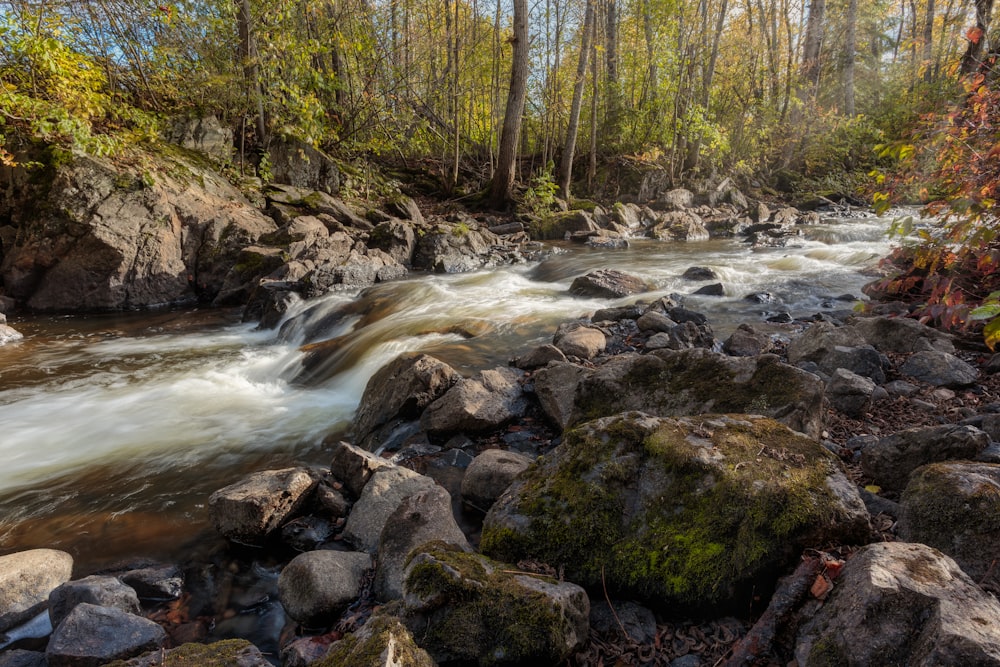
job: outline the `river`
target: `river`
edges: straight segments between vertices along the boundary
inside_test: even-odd
[[[600,250],[567,245],[540,262],[462,275],[421,275],[354,294],[334,294],[296,305],[282,330],[258,331],[232,311],[198,310],[73,317],[29,317],[11,322],[26,338],[0,348],[0,554],[32,547],[61,547],[76,556],[79,575],[121,560],[142,557],[172,559],[207,542],[207,496],[253,470],[297,464],[325,465],[329,456],[323,439],[344,434],[370,375],[404,350],[425,350],[467,373],[501,363],[550,338],[556,324],[620,302],[575,298],[567,291],[574,277],[608,266],[641,276],[658,286],[646,299],[673,293],[688,294],[704,284],[681,279],[684,269],[700,265],[716,270],[727,297],[688,296],[684,306],[706,313],[721,341],[742,321],[760,321],[768,314],[785,311],[797,316],[853,305],[832,297],[859,294],[868,270],[889,250],[885,218],[836,219],[806,229],[786,247],[753,251],[735,239],[683,244],[636,240],[628,250]],[[304,372],[301,344],[341,337],[322,365]],[[742,298],[757,291],[771,293],[776,301],[763,305]]]

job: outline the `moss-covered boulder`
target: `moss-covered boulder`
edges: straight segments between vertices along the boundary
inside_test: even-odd
[[[519,572],[515,568],[443,543],[431,543],[414,552],[407,566],[404,586],[403,619],[420,643],[436,661],[484,665],[560,664],[588,637],[590,604],[586,592],[575,584]]]
[[[773,583],[779,568],[791,563],[808,545],[866,540],[869,531],[868,515],[854,485],[841,472],[838,461],[814,441],[771,419],[746,415],[662,418],[634,412],[599,419],[567,432],[563,443],[523,473],[490,510],[484,524],[481,546],[483,553],[512,563],[529,557],[565,569],[567,578],[585,585],[604,586],[614,594],[639,597],[665,604],[705,605],[744,600],[753,586],[760,592]]]
[[[907,541],[919,542],[935,547],[953,558],[971,578],[994,591],[1000,591],[1000,574],[996,570],[996,564],[1000,559],[1000,465],[968,462],[950,462],[927,465],[918,469],[913,473],[901,499],[902,510],[899,527],[899,537]]]
[[[571,234],[577,232],[597,232],[600,228],[590,212],[582,210],[573,210],[564,212],[556,212],[532,221],[529,228],[529,233],[534,240],[562,240],[566,234]]]
[[[374,615],[362,628],[356,632],[335,643],[323,659],[312,664],[317,667],[384,667],[390,665],[398,665],[402,667],[435,667],[436,663],[431,658],[429,654],[415,643],[413,636],[398,618],[384,613]]]
[[[252,643],[243,639],[229,639],[210,644],[188,643],[166,651],[158,650],[146,653],[136,658],[109,663],[106,667],[269,667],[270,663]]]

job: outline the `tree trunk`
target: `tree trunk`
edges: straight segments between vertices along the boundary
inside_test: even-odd
[[[825,8],[826,0],[810,0],[809,13],[804,41],[801,71],[803,79],[815,88],[818,84],[820,75],[820,57],[825,25]]]
[[[966,76],[977,70],[982,62],[982,53],[987,52],[984,48],[989,31],[993,0],[976,0],[975,4],[976,10],[976,29],[979,33],[977,39],[970,39],[966,50],[961,61],[961,73]]]
[[[500,143],[498,153],[498,164],[492,180],[490,197],[492,205],[497,208],[504,208],[510,203],[515,177],[515,165],[520,136],[527,87],[529,46],[528,37],[528,9],[527,0],[513,0],[513,23],[511,76]]]
[[[560,164],[559,182],[560,196],[568,201],[570,197],[570,186],[572,178],[572,169],[579,126],[579,122],[591,43],[594,24],[594,0],[587,0],[584,24],[582,30],[582,41],[566,138]]]
[[[237,19],[240,42],[240,50],[239,55],[243,67],[248,105],[254,112],[258,146],[262,149],[267,145],[268,140],[263,98],[252,21],[251,9],[249,0],[237,0]]]
[[[932,80],[933,73],[932,69],[933,51],[933,29],[935,14],[935,0],[927,0],[927,5],[922,38],[922,65],[924,69],[923,81],[928,82]]]
[[[844,49],[844,65],[843,74],[844,96],[844,114],[852,118],[855,114],[855,75],[856,41],[857,0],[849,0],[846,22],[846,31]]]

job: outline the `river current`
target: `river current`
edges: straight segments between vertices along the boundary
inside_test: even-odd
[[[615,268],[644,277],[657,287],[642,300],[674,293],[686,295],[712,281],[690,282],[680,276],[691,265],[713,268],[727,296],[685,296],[684,306],[705,313],[721,341],[741,322],[756,322],[781,311],[799,317],[854,305],[834,298],[860,294],[867,273],[889,249],[885,219],[855,217],[806,228],[784,248],[753,250],[736,239],[683,244],[635,240],[627,250],[601,250],[565,245],[540,262],[460,275],[420,275],[355,293],[333,294],[295,305],[280,330],[260,331],[231,311],[196,310],[79,317],[34,317],[10,321],[26,338],[0,348],[0,554],[32,547],[58,547],[73,553],[83,574],[126,558],[172,558],[192,549],[208,534],[207,499],[212,492],[256,470],[298,464],[327,465],[325,439],[345,434],[368,379],[378,368],[404,351],[425,350],[466,373],[505,363],[534,345],[549,342],[557,324],[607,306],[634,302],[637,296],[616,301],[574,298],[568,291],[573,278],[598,268]],[[320,365],[303,366],[302,345],[336,338]],[[751,293],[770,293],[775,299],[765,305],[742,298]]]

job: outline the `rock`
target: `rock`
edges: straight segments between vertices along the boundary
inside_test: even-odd
[[[429,542],[453,545],[463,551],[471,552],[472,548],[454,518],[451,495],[443,488],[436,486],[405,499],[393,513],[382,530],[378,547],[376,576],[374,586],[376,597],[383,602],[402,598],[404,571],[410,553],[416,548]]]
[[[744,323],[739,325],[727,340],[723,342],[722,350],[729,355],[743,357],[752,357],[769,352],[773,349],[773,342],[768,334],[756,330],[752,325]]]
[[[403,620],[436,662],[476,662],[489,665],[561,664],[588,638],[589,601],[584,590],[575,584],[510,572],[513,568],[480,555],[466,553],[446,545],[428,545],[410,560],[405,573],[403,609]]]
[[[563,354],[583,359],[591,359],[603,352],[607,345],[607,338],[601,330],[594,327],[579,326],[563,328],[554,335],[553,343]]]
[[[301,553],[285,566],[278,579],[278,591],[281,602],[287,614],[307,627],[319,627],[335,619],[352,602],[359,597],[365,572],[372,567],[372,557],[366,553],[328,550],[320,550]]]
[[[485,513],[509,486],[513,480],[531,464],[531,459],[519,453],[494,449],[487,449],[474,458],[462,480],[461,493],[463,501]]]
[[[801,547],[829,541],[866,539],[868,532],[868,515],[854,485],[844,475],[835,457],[809,438],[767,418],[741,415],[663,418],[632,412],[594,420],[566,433],[561,444],[521,475],[491,509],[484,522],[481,552],[509,563],[531,558],[566,570],[566,577],[585,586],[605,587],[610,595],[641,598],[663,605],[703,605],[748,601],[752,588],[776,577],[777,569],[799,559]]]
[[[856,347],[852,347],[836,345],[828,349],[816,362],[820,370],[827,374],[831,375],[838,370],[847,370],[855,374],[869,379],[876,384],[882,384],[886,378],[884,368],[889,366],[887,360],[877,351],[872,347],[867,345]]]
[[[218,533],[232,541],[250,545],[262,544],[266,537],[294,515],[316,486],[317,480],[307,468],[289,468],[256,473],[237,483],[216,491],[209,499],[209,516]]]
[[[0,346],[23,339],[23,334],[6,324],[0,323]]]
[[[307,667],[323,659],[331,648],[330,637],[325,635],[307,636],[293,640],[282,647],[280,653],[280,664],[284,667]]]
[[[110,663],[107,667],[192,667],[196,666],[207,667],[219,666],[232,667],[270,667],[271,663],[267,660],[256,646],[244,639],[227,639],[209,644],[189,643],[164,651],[154,651],[132,659]]]
[[[368,622],[357,631],[332,645],[326,657],[317,663],[313,663],[313,667],[437,667],[435,663],[427,652],[416,643],[414,637],[398,618],[382,613],[376,613]]]
[[[418,235],[417,244],[413,258],[413,267],[439,273],[455,273],[472,271],[496,266],[514,261],[519,257],[516,247],[485,229],[473,229],[466,223],[449,224],[441,223],[430,229],[422,229],[423,233]]]
[[[466,431],[481,431],[495,429],[525,414],[527,405],[519,380],[523,377],[523,371],[504,367],[482,371],[474,377],[460,380],[442,396],[428,406],[421,418],[421,427],[432,433],[444,433]]]
[[[954,559],[966,574],[995,592],[1000,590],[1000,573],[996,572],[996,565],[1000,558],[1000,465],[984,463],[958,462],[946,462],[923,466],[912,474],[901,499],[902,510],[897,531],[901,540],[922,543],[938,549]]]
[[[861,468],[878,485],[888,490],[901,491],[906,487],[911,473],[920,466],[931,463],[957,459],[972,459],[987,446],[989,439],[985,432],[971,426],[944,425],[940,426],[912,428],[888,435],[861,450]]]
[[[657,627],[655,615],[651,610],[632,601],[615,601],[611,604],[602,600],[591,605],[590,622],[592,630],[604,636],[619,639],[623,638],[621,634],[623,628],[627,635],[627,639],[638,644],[651,644],[655,642],[657,633]]]
[[[696,281],[701,281],[718,280],[719,277],[715,270],[707,267],[701,267],[695,266],[689,268],[683,273],[681,277],[687,280]]]
[[[328,519],[317,516],[306,516],[293,519],[283,525],[280,533],[282,542],[298,552],[305,552],[318,549],[333,537],[335,532],[334,527]]]
[[[838,368],[833,373],[830,380],[827,384],[827,390],[826,394],[831,406],[853,418],[860,418],[866,408],[870,405],[876,385],[871,379],[856,374],[844,368]]]
[[[51,591],[71,578],[73,559],[68,553],[49,549],[36,549],[8,554],[0,557],[0,632],[5,631],[35,616],[45,608]]]
[[[183,573],[178,567],[171,565],[163,565],[161,566],[152,566],[128,571],[121,576],[122,582],[134,589],[139,598],[143,600],[171,600],[179,598],[183,590],[184,578]]]
[[[899,367],[899,372],[935,386],[961,387],[973,384],[978,378],[978,370],[960,359],[948,353],[939,351],[916,352]]]
[[[386,427],[395,427],[399,422],[417,419],[426,407],[442,396],[463,378],[448,364],[426,354],[411,353],[402,355],[380,369],[369,379],[354,418],[354,434],[363,446],[373,449],[378,443],[374,436]]]
[[[0,653],[0,667],[47,667],[47,662],[44,653],[26,650],[16,649]]]
[[[624,354],[613,357],[577,382],[573,389],[573,403],[569,414],[562,412],[562,419],[574,423],[629,410],[638,410],[661,416],[679,416],[713,412],[746,412],[774,417],[792,428],[817,438],[822,428],[824,387],[822,381],[814,375],[782,363],[773,355],[748,358],[731,357],[702,348],[678,351],[658,350],[645,354]],[[548,411],[554,402],[542,399],[543,408],[555,422],[556,416]],[[536,391],[542,400],[541,382],[536,374]]]
[[[614,269],[600,269],[576,278],[571,285],[570,292],[576,296],[600,298],[619,298],[633,294],[644,292],[650,290],[650,285],[640,278]]]
[[[205,154],[222,163],[228,163],[232,158],[234,149],[233,134],[232,129],[222,126],[215,114],[199,118],[183,118],[175,120],[165,135],[166,140],[191,150],[195,150]]]
[[[300,278],[309,285],[308,296],[316,296],[336,291],[351,290],[370,286],[376,283],[399,279],[407,275],[407,269],[386,253],[376,249],[361,249],[353,248],[344,256],[336,248],[329,254],[322,248],[309,260],[315,267]],[[331,235],[331,240],[340,234]]]
[[[652,205],[655,209],[666,211],[675,211],[690,208],[694,205],[694,194],[688,190],[681,188],[676,188],[662,194],[658,200]]]
[[[662,313],[654,310],[647,310],[644,314],[635,321],[640,331],[657,333],[662,332],[668,332],[678,325],[677,323]]]
[[[113,608],[99,606],[84,602],[76,606],[54,631],[46,648],[46,656],[49,667],[97,667],[116,660],[131,658],[162,647],[168,638],[162,627],[150,620]]]
[[[370,234],[368,243],[369,247],[377,248],[385,252],[402,265],[407,266],[411,264],[416,245],[416,235],[412,225],[393,219],[378,224]]]
[[[665,314],[671,319],[681,324],[689,322],[698,325],[707,325],[708,321],[707,317],[700,313],[678,306],[671,306],[666,309]]]
[[[642,225],[640,218],[640,210],[637,205],[630,203],[625,203],[617,202],[612,206],[610,215],[613,221],[626,229],[631,230],[639,229]]]
[[[596,311],[591,318],[592,322],[613,321],[620,321],[629,319],[636,320],[640,318],[645,312],[645,307],[635,304],[632,305],[600,309]]]
[[[551,344],[547,344],[534,348],[526,354],[518,358],[513,364],[518,368],[524,370],[533,370],[547,365],[551,362],[562,362],[566,361],[566,356],[560,349]]]
[[[709,284],[698,289],[691,294],[697,295],[714,296],[725,296],[725,290],[722,283]]]
[[[812,325],[799,336],[792,339],[787,346],[788,363],[795,365],[808,361],[819,363],[836,346],[855,348],[867,345],[866,339],[855,329],[851,327],[838,327],[825,322],[819,322]]]
[[[49,615],[53,627],[57,627],[68,614],[80,603],[85,603],[117,609],[126,613],[139,615],[141,611],[139,600],[135,590],[114,577],[93,575],[82,579],[70,581],[61,585],[52,591],[49,596]]]
[[[378,548],[380,538],[386,523],[399,506],[409,497],[435,487],[434,481],[430,478],[399,466],[393,466],[375,471],[366,485],[349,516],[344,528],[343,536],[358,549],[371,553],[375,552]]]
[[[648,351],[660,349],[673,350],[679,350],[695,348],[701,348],[714,349],[716,342],[711,328],[707,324],[697,325],[689,321],[673,326],[666,332],[657,333],[649,338],[644,347]]]
[[[893,380],[883,385],[883,388],[891,395],[908,397],[916,393],[920,389],[916,385],[902,380]]]
[[[534,373],[535,392],[544,412],[555,425],[561,429],[567,428],[575,418],[575,400],[577,389],[584,379],[590,376],[592,370],[576,364],[556,362]]]
[[[380,470],[394,467],[392,463],[368,451],[345,442],[341,441],[334,445],[331,467],[331,472],[334,477],[341,482],[351,495],[356,498],[360,496],[365,486],[374,474]]]
[[[340,169],[332,158],[305,142],[292,138],[274,138],[269,147],[272,179],[277,183],[285,183],[296,187],[309,188],[331,195],[337,194],[340,188]]]
[[[923,324],[914,319],[902,317],[895,318],[883,317],[860,317],[853,322],[852,327],[862,335],[867,342],[883,352],[910,353],[930,351],[954,353],[953,336]]]
[[[531,223],[530,230],[532,239],[539,240],[561,240],[568,234],[579,232],[598,232],[600,228],[590,213],[582,210],[572,210],[574,211],[552,213]]]
[[[679,241],[703,241],[709,239],[709,233],[702,219],[695,213],[685,210],[664,213],[657,217],[657,222],[650,231],[651,236],[659,240],[668,241],[674,240]]]
[[[991,596],[982,592],[958,567],[954,561],[931,547],[919,544],[891,542],[867,545],[848,560],[832,594],[813,619],[800,629],[794,655],[801,667],[816,667],[830,665],[909,665],[915,667],[951,667],[1000,664],[1000,604]]]
[[[425,220],[423,215],[416,201],[410,197],[403,195],[398,195],[391,198],[385,202],[385,208],[392,214],[404,219],[419,224],[423,224]]]

